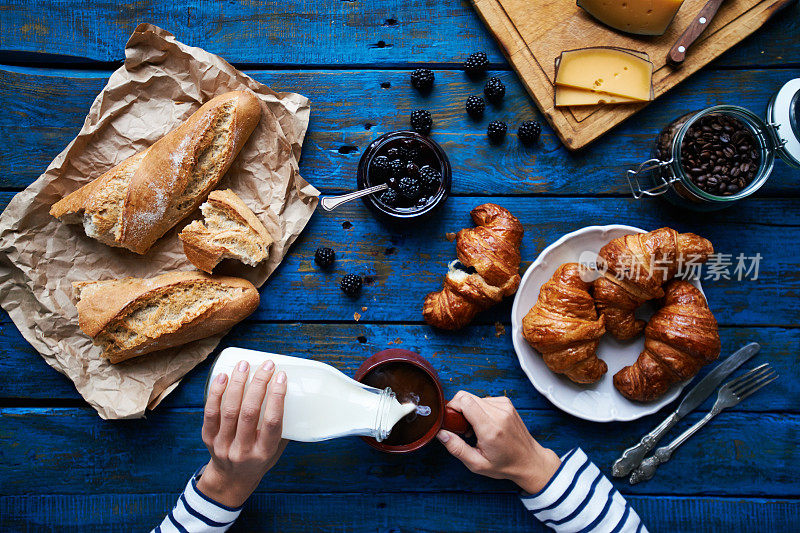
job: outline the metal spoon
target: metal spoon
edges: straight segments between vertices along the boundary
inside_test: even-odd
[[[326,196],[321,199],[320,204],[324,210],[331,211],[335,209],[346,202],[388,189],[388,184],[383,184],[345,194],[332,196]]]

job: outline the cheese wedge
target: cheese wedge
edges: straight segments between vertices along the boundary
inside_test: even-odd
[[[577,5],[599,21],[613,28],[623,32],[642,35],[663,35],[675,16],[684,0],[577,0]]]
[[[555,78],[555,85],[606,93],[642,101],[653,100],[652,82],[653,64],[645,58],[646,54],[639,52],[607,47],[597,47],[566,51],[561,53]]]
[[[641,103],[641,101],[630,98],[613,95],[605,93],[563,86],[555,86],[555,107],[578,106],[583,106],[603,104],[614,104]]]

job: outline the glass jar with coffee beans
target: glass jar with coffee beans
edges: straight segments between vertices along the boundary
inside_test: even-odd
[[[800,78],[786,84],[770,103],[766,122],[750,111],[739,106],[721,105],[687,113],[667,125],[656,138],[651,158],[628,172],[628,179],[634,197],[663,196],[675,204],[697,210],[709,210],[720,209],[752,194],[766,182],[773,168],[776,153],[792,166],[800,166],[800,130],[797,117],[800,97]]]

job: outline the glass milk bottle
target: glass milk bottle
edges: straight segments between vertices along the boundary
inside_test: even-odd
[[[254,373],[268,358],[277,366],[275,372],[284,371],[287,376],[287,392],[285,400],[282,437],[293,441],[314,442],[345,436],[370,436],[380,441],[386,438],[395,424],[417,408],[413,403],[400,404],[390,389],[380,390],[355,381],[331,366],[317,361],[239,348],[225,348],[217,358],[210,372],[206,387],[206,397],[210,385],[220,372],[230,376],[239,361],[245,360],[251,365],[247,385],[248,387]],[[262,404],[262,416],[266,406]]]

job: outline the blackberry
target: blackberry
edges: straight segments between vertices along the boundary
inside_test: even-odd
[[[398,178],[404,174],[406,165],[404,161],[400,159],[395,159],[390,162],[390,171],[392,176]]]
[[[419,172],[421,185],[425,191],[432,192],[438,190],[441,183],[442,177],[439,171],[427,165],[426,165],[421,168]]]
[[[484,94],[489,101],[496,104],[502,100],[506,92],[506,88],[500,79],[496,77],[492,77],[487,82],[484,88]]]
[[[495,120],[489,124],[487,130],[487,134],[490,140],[494,143],[500,143],[504,138],[506,134],[507,130],[507,126],[503,121]]]
[[[485,73],[489,63],[486,53],[482,52],[478,52],[470,55],[464,63],[463,66],[465,72],[471,77],[477,77]]]
[[[408,163],[406,167],[406,175],[407,175],[414,178],[419,178],[420,170],[419,166],[414,163]]]
[[[435,77],[434,73],[428,69],[417,69],[411,73],[411,83],[414,88],[421,92],[429,92],[432,88],[434,83]]]
[[[432,126],[432,117],[429,111],[419,109],[421,110],[415,110],[411,115],[410,123],[413,130],[420,134],[427,135],[430,133]]]
[[[333,249],[326,247],[319,247],[315,253],[315,263],[323,269],[328,268],[334,263],[335,259],[335,252]]]
[[[429,201],[429,198],[427,197],[422,197],[417,201],[416,206],[417,207],[421,208],[426,206]]]
[[[420,148],[415,140],[410,139],[406,139],[402,141],[402,142],[398,150],[402,158],[409,162],[412,162],[416,160],[421,156],[421,152]]]
[[[385,178],[389,176],[391,172],[390,159],[386,156],[378,156],[373,159],[371,165],[371,171],[375,177],[380,178]]]
[[[399,182],[399,193],[405,198],[412,201],[417,200],[421,194],[421,185],[418,179],[408,176],[403,176]]]
[[[387,150],[386,154],[389,159],[396,159],[401,157],[401,153],[399,149],[399,148],[394,147],[396,148],[391,148]]]
[[[400,198],[397,190],[389,189],[384,191],[379,198],[380,202],[390,207],[397,207],[399,203]]]
[[[520,126],[518,130],[518,137],[521,143],[528,145],[535,143],[539,138],[542,129],[540,123],[536,121],[524,121]]]
[[[340,283],[340,289],[347,295],[354,298],[360,294],[363,286],[363,280],[361,276],[352,274],[347,274],[342,279]]]
[[[467,99],[465,107],[468,114],[472,117],[476,119],[480,118],[483,114],[485,109],[485,102],[482,97],[473,95]]]

